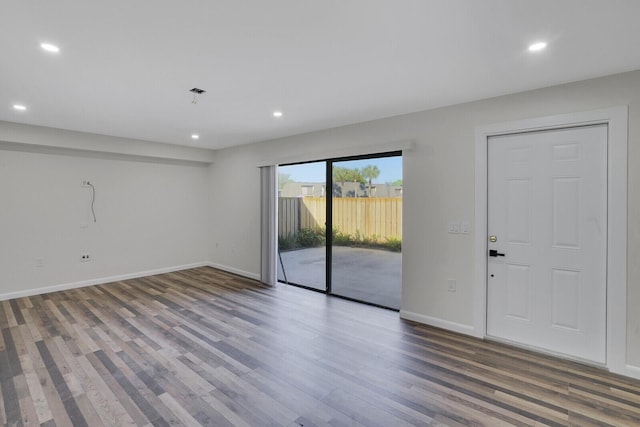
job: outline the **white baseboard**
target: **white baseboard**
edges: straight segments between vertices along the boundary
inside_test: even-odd
[[[251,279],[255,280],[260,281],[260,274],[253,273],[246,271],[223,265],[211,262],[206,264],[213,268],[214,268],[231,273]]]
[[[471,326],[449,321],[404,310],[400,310],[400,317],[404,319],[413,321],[455,332],[467,335],[475,336],[474,328]]]
[[[626,365],[625,367],[625,371],[623,372],[617,372],[622,375],[623,375],[637,379],[640,379],[640,367],[632,365]]]
[[[60,291],[74,289],[89,286],[102,284],[131,279],[183,270],[211,265],[207,262],[199,262],[190,264],[163,268],[126,274],[114,276],[98,278],[82,281],[35,288],[13,292],[0,294],[0,301],[43,294]]]

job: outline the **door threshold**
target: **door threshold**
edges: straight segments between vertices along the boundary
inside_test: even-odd
[[[379,308],[392,311],[398,312],[401,310],[395,308],[382,305],[349,297],[331,293],[326,292],[326,291],[311,287],[290,282],[285,282],[278,279],[278,283],[279,283],[304,289],[327,295],[327,296],[334,297],[362,304]]]
[[[579,357],[557,352],[547,349],[514,341],[489,335],[485,335],[484,339],[487,341],[517,348],[523,350],[525,350],[540,354],[553,357],[567,361],[574,362],[591,367],[602,369],[609,371],[606,363],[601,363],[586,359],[580,358]]]

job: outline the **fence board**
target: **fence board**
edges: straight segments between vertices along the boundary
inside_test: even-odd
[[[355,236],[357,232],[362,236],[369,237],[376,236],[381,239],[391,237],[402,238],[402,198],[333,198],[333,227],[341,232]],[[279,218],[278,222],[279,230],[279,236],[283,237],[295,233],[304,228],[321,228],[325,226],[326,218],[326,199],[322,197],[306,197],[302,198],[278,198]]]

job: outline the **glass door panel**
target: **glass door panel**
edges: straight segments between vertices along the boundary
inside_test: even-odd
[[[402,156],[394,156],[365,158],[354,160],[328,162],[332,169],[333,185],[331,209],[332,213],[331,224],[332,228],[331,267],[330,293],[373,304],[396,309],[400,308],[402,256],[401,252],[402,222]]]
[[[278,281],[325,291],[327,287],[326,272],[326,161],[283,166],[279,166],[278,172]]]

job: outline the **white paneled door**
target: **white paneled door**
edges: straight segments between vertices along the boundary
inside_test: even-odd
[[[607,198],[607,125],[596,125],[491,137],[488,141],[488,200],[487,335],[494,337],[598,363],[606,363],[606,316]]]

